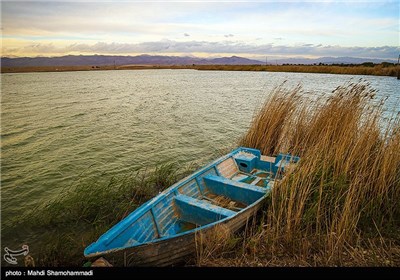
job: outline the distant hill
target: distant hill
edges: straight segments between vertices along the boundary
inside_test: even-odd
[[[77,55],[79,56],[67,55],[69,56],[55,57],[39,57],[31,58],[27,57],[15,58],[6,58],[8,57],[1,58],[1,66],[6,67],[53,66],[76,66],[91,65],[95,66],[108,65],[131,65],[129,64],[138,65],[190,65],[194,64],[211,65],[221,64],[232,65],[245,65],[260,64],[263,62],[235,56],[209,59],[193,57],[163,56],[140,55],[138,56],[117,56],[95,55]]]
[[[176,56],[144,55],[132,56],[90,55],[69,55],[58,57],[34,57],[36,58],[25,57],[15,58],[1,57],[1,67],[29,67],[52,66],[86,66],[123,65],[190,65],[194,64],[201,65],[246,65],[265,64],[265,61],[260,61],[236,56],[216,58],[203,58],[183,56],[184,57]],[[360,64],[366,62],[371,62],[376,63],[387,62],[396,63],[396,60],[371,59],[365,58],[343,57],[322,57],[313,59],[307,58],[298,58],[276,59],[268,60],[268,64],[317,64],[321,63],[328,64]]]

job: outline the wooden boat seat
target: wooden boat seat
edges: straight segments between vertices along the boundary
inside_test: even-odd
[[[229,158],[217,165],[216,167],[220,176],[222,176],[226,178],[231,179],[235,181],[242,181],[248,178],[249,178],[250,174],[247,174],[240,171],[234,158]]]
[[[235,201],[237,201],[247,205],[249,205],[253,203],[265,195],[268,189],[245,183],[239,182],[222,177],[209,174],[203,178],[205,183],[207,187],[210,192],[215,194],[225,196]]]
[[[243,174],[245,173],[237,172],[237,173],[229,179],[236,181],[241,181],[246,179],[249,178],[249,175]]]
[[[204,200],[195,199],[195,198],[180,194],[175,197],[175,204],[177,207],[179,219],[183,221],[199,225],[202,225],[218,221],[219,220],[237,214],[234,211],[221,207],[215,205],[211,203]]]
[[[267,156],[265,155],[261,155],[261,159],[260,157],[261,160],[266,162],[275,163],[275,161],[276,157]]]

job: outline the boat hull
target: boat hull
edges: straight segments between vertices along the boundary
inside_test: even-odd
[[[239,213],[233,217],[222,222],[201,230],[164,240],[116,251],[115,251],[103,256],[115,266],[156,266],[158,267],[169,266],[187,262],[194,259],[196,255],[196,237],[200,234],[207,235],[218,227],[223,226],[233,233],[235,233],[248,224],[261,207],[264,197],[254,205]]]

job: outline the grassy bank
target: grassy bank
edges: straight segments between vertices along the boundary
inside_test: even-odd
[[[337,88],[332,94],[311,104],[302,99],[300,87],[289,90],[282,87],[277,88],[254,117],[252,124],[239,144],[262,150],[264,154],[275,154],[280,151],[287,152],[301,156],[301,160],[295,172],[289,176],[273,189],[263,216],[241,236],[235,247],[228,250],[221,250],[220,254],[209,254],[202,258],[198,265],[249,266],[285,266],[289,265],[302,266],[400,266],[400,120],[398,115],[382,123],[383,102],[374,100],[374,90],[365,84],[359,83]],[[227,246],[225,242],[215,246]]]
[[[128,215],[133,210],[156,195],[160,191],[164,189],[190,173],[198,167],[195,163],[184,166],[180,166],[171,163],[157,166],[153,169],[142,169],[123,176],[112,177],[107,180],[95,181],[83,178],[74,185],[64,189],[57,197],[51,200],[45,200],[41,206],[32,210],[21,217],[17,217],[7,226],[10,232],[18,232],[25,231],[23,243],[29,245],[31,260],[25,265],[44,266],[81,266],[87,261],[83,255],[84,248],[94,241],[112,226]],[[1,265],[8,265],[3,260]],[[19,248],[21,243],[14,246]]]
[[[92,66],[53,66],[31,67],[2,67],[0,72],[5,73],[40,72],[53,72],[76,71],[88,71],[111,70],[134,70],[157,69],[191,69],[198,70],[221,71],[256,71],[279,72],[319,73],[336,74],[361,75],[390,76],[396,76],[399,70],[398,66],[388,63],[381,63],[382,64],[336,65],[122,65],[116,66],[112,65]]]

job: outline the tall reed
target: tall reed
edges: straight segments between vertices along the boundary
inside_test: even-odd
[[[295,171],[274,188],[271,195],[267,218],[263,220],[262,242],[268,243],[268,253],[278,247],[299,257],[309,258],[318,253],[320,260],[318,264],[326,265],[343,264],[344,252],[367,240],[362,237],[380,237],[383,241],[385,236],[395,236],[395,244],[400,245],[400,148],[400,120],[399,115],[393,117],[386,122],[382,122],[384,104],[383,100],[375,100],[375,92],[365,81],[338,87],[332,94],[322,97],[311,103],[302,97],[300,86],[289,90],[281,86],[276,89],[256,114],[247,133],[240,141],[240,145],[257,148],[265,154],[284,152],[300,155],[301,159]]]

